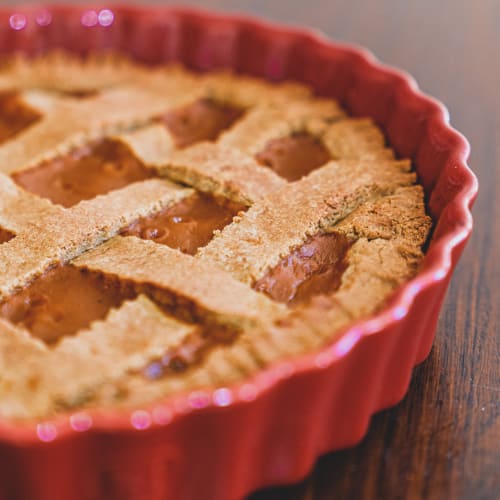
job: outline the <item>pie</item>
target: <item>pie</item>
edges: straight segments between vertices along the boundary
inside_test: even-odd
[[[19,57],[2,62],[0,79],[0,416],[11,419],[49,418],[59,413],[84,408],[136,407],[178,393],[206,387],[223,387],[250,377],[279,360],[318,350],[355,322],[380,310],[398,287],[413,277],[419,268],[431,224],[411,160],[397,158],[371,119],[349,117],[335,100],[314,96],[309,88],[294,82],[274,83],[224,72],[197,74],[177,66],[146,68],[114,54],[95,55],[84,59],[56,52],[30,60]]]

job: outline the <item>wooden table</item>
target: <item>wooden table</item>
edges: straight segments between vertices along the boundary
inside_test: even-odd
[[[500,277],[496,257],[500,260],[500,212],[497,191],[500,160],[500,0],[313,0],[201,0],[193,3],[208,7],[246,11],[282,22],[313,26],[322,30],[335,39],[358,43],[370,48],[381,60],[410,72],[426,92],[442,100],[449,108],[453,125],[469,139],[472,145],[470,164],[479,177],[481,191],[474,211],[476,224],[474,234],[455,273],[441,316],[433,351],[428,360],[416,369],[408,395],[398,407],[375,415],[365,440],[355,448],[330,454],[319,460],[311,474],[303,483],[292,487],[272,489],[254,494],[250,500],[361,499],[452,499],[491,500],[500,498],[500,422],[499,289]]]
[[[428,93],[442,100],[449,108],[453,125],[469,139],[472,145],[470,164],[480,179],[480,194],[474,210],[476,224],[474,234],[455,273],[442,312],[434,348],[428,360],[416,369],[408,395],[399,406],[374,416],[366,439],[355,448],[330,454],[320,459],[308,478],[298,485],[262,491],[251,496],[249,500],[388,499],[454,499],[491,500],[500,498],[500,420],[499,289],[500,275],[496,257],[500,258],[498,174],[500,159],[500,0],[317,0],[190,0],[192,4],[212,8],[245,11],[277,21],[319,28],[335,39],[361,44],[371,49],[381,60],[410,72]]]

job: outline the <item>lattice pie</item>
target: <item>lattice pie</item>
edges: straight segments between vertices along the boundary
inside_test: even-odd
[[[409,160],[396,159],[379,129],[370,120],[349,118],[334,100],[314,97],[308,88],[294,83],[273,84],[225,73],[194,74],[177,67],[145,68],[113,56],[98,56],[82,61],[60,53],[33,60],[16,59],[3,63],[0,78],[0,416],[12,418],[46,417],[79,407],[140,405],[177,392],[203,387],[223,386],[247,377],[282,358],[309,352],[331,341],[343,328],[381,308],[396,288],[416,273],[431,223],[425,212],[423,194]]]

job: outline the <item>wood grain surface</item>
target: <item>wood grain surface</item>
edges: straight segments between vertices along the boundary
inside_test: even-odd
[[[470,165],[479,177],[480,193],[474,209],[475,231],[455,273],[442,311],[433,350],[428,360],[416,368],[408,395],[398,406],[373,417],[367,436],[357,447],[323,456],[301,484],[270,489],[253,494],[248,500],[399,499],[449,499],[492,500],[500,498],[500,391],[499,315],[500,201],[498,175],[500,166],[500,0],[198,0],[189,3],[205,7],[256,14],[276,21],[319,28],[334,39],[361,44],[370,49],[384,62],[406,70],[416,78],[423,90],[443,101],[450,110],[452,124],[468,138],[472,146]]]

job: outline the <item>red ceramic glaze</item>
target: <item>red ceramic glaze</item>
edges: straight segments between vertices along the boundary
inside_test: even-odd
[[[367,51],[334,43],[314,32],[274,25],[242,16],[228,16],[183,8],[118,6],[107,9],[77,6],[33,7],[0,10],[0,52],[5,54],[20,50],[33,55],[59,46],[81,53],[114,47],[150,64],[178,61],[198,70],[226,67],[272,80],[293,79],[312,85],[318,94],[337,98],[353,115],[374,117],[399,155],[412,158],[426,191],[428,206],[436,224],[420,273],[398,291],[381,314],[353,326],[321,351],[278,363],[245,382],[225,388],[182,394],[133,411],[87,411],[61,416],[51,421],[19,423],[0,421],[0,500],[24,498],[41,500],[68,499],[188,499],[225,500],[239,498],[258,487],[296,481],[308,473],[319,454],[356,444],[365,435],[371,414],[399,402],[407,390],[413,367],[425,359],[431,348],[439,311],[450,277],[473,227],[470,209],[478,190],[477,180],[466,164],[469,152],[468,142],[448,125],[448,113],[440,103],[422,94],[411,76],[380,64]]]

